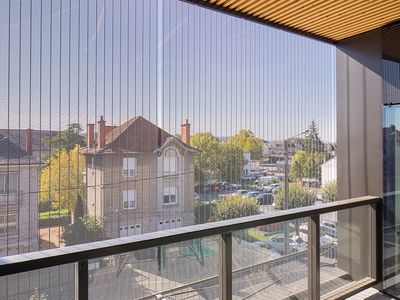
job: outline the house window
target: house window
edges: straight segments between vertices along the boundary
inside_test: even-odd
[[[9,192],[16,192],[17,188],[18,174],[16,173],[0,173],[0,194],[6,194]]]
[[[123,176],[126,177],[134,177],[136,173],[136,158],[134,157],[126,157],[128,158],[123,158]]]
[[[16,215],[14,214],[10,214],[6,215],[0,215],[0,234],[6,234],[8,230],[8,234],[15,234],[17,233],[17,229],[16,224],[17,224],[16,219]]]
[[[131,189],[132,190],[127,190],[123,191],[123,208],[124,210],[128,210],[135,209],[136,207],[136,194],[135,190]]]
[[[163,202],[164,205],[172,204],[176,204],[177,202],[177,190],[176,186],[172,186],[168,187],[164,187],[164,191]]]
[[[175,149],[167,149],[164,155],[163,161],[164,159],[164,174],[176,174],[178,167],[178,157],[177,153]]]

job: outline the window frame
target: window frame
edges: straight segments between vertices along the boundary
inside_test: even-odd
[[[178,152],[175,148],[171,147],[169,147],[164,151],[163,158],[163,174],[166,175],[176,175],[178,174],[179,166],[179,157],[180,159]],[[172,170],[170,169],[171,163],[170,164],[171,158],[174,158],[175,162],[173,165],[174,165],[174,170]],[[170,153],[173,152],[174,154],[173,156],[169,156],[169,152]],[[166,168],[166,164],[168,160],[168,167],[170,168]]]
[[[174,205],[178,204],[178,186],[174,186],[176,185],[172,186],[164,186],[163,193],[163,205],[166,206],[170,205]],[[175,194],[171,194],[171,189],[174,189]],[[170,189],[169,190],[168,194],[166,194],[166,189]],[[173,195],[174,200],[173,202],[171,201],[172,197]],[[168,197],[168,202],[165,201],[166,197]]]
[[[6,214],[0,215],[0,224],[3,224],[3,226],[0,225],[0,236],[5,235],[17,235],[17,214],[13,214]],[[12,222],[10,222],[10,218],[13,217],[14,217],[14,221]],[[10,229],[11,225],[12,227],[10,231]]]
[[[122,162],[122,176],[125,178],[131,178],[136,176],[137,172],[137,158],[135,157],[123,157]],[[133,166],[131,169],[129,161],[132,160],[133,162]],[[125,168],[126,167],[128,168]]]
[[[134,210],[137,209],[137,203],[136,194],[136,190],[134,189],[126,189],[128,190],[123,190],[122,197],[122,209],[126,211],[130,210]],[[129,192],[132,192],[133,199],[132,200],[128,199],[129,197]],[[127,205],[125,208],[125,203],[127,203]],[[133,203],[133,206],[131,206],[131,203]]]
[[[16,193],[17,191],[18,173],[16,172],[0,172],[0,176],[3,177],[2,183],[0,180],[0,187],[1,185],[4,187],[0,188],[0,195],[6,195],[10,193]],[[11,176],[15,176],[14,180],[10,180],[10,178]],[[12,183],[13,183],[13,185],[9,185]]]

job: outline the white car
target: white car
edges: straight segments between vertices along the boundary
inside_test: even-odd
[[[289,253],[294,253],[308,249],[307,248],[306,244],[302,238],[298,236],[297,236],[291,236],[293,237],[289,237]],[[282,253],[284,252],[284,235],[276,235],[278,236],[271,237],[267,243],[266,242],[266,247]]]
[[[321,230],[320,231],[320,245],[335,244],[337,241],[338,240],[334,237],[330,236]],[[306,223],[304,223],[300,225],[299,230],[299,235],[307,244],[308,242],[308,224]]]

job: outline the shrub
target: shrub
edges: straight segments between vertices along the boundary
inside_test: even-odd
[[[239,195],[235,195],[226,198],[219,202],[212,208],[210,221],[217,221],[231,219],[236,218],[258,214],[260,213],[258,204],[256,200],[252,198],[246,197]]]

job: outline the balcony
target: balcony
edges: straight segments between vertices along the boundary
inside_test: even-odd
[[[381,279],[380,269],[382,240],[379,232],[381,224],[381,198],[366,196],[324,204],[210,223],[91,243],[0,258],[0,276],[9,281],[15,279],[19,280],[28,274],[46,274],[38,282],[32,281],[29,288],[49,293],[55,292],[50,289],[58,289],[58,297],[65,298],[74,297],[78,299],[109,299],[118,288],[119,298],[124,299],[129,295],[136,299],[181,299],[193,297],[197,299],[267,299],[306,299],[329,299],[346,298],[379,283]],[[345,226],[337,228],[337,238],[327,242],[322,239],[320,222],[322,218],[361,207],[367,208],[372,218],[371,240],[368,244],[372,254],[364,263],[370,265],[369,271],[361,278],[354,278],[351,270],[346,270],[346,259],[359,260],[356,256],[347,257],[343,250],[350,229],[353,239],[354,230]],[[260,247],[243,239],[244,231],[257,227],[278,225],[284,239],[289,239],[288,228],[292,228],[291,224],[299,224],[298,220],[303,221],[301,228],[308,227],[307,241],[302,245],[294,245],[288,240],[289,247],[281,251],[276,251],[274,256],[267,248]],[[68,275],[59,286],[47,285],[53,270],[68,270]],[[187,276],[187,269],[191,275]]]

